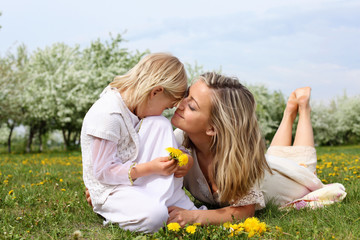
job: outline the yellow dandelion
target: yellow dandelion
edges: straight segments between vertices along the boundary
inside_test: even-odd
[[[184,153],[179,149],[173,148],[174,147],[169,147],[164,150],[168,151],[171,158],[176,160],[179,166],[183,166],[187,164],[188,160],[188,158],[186,154],[182,154]]]
[[[246,232],[249,232],[255,229],[257,229],[258,224],[260,223],[258,219],[254,217],[250,218],[247,218],[244,223],[244,228]]]
[[[169,231],[179,232],[178,231],[180,230],[181,226],[180,227],[179,223],[171,223],[167,224],[167,227]]]
[[[230,228],[231,223],[229,222],[225,222],[223,225],[224,228],[226,229]]]
[[[188,156],[185,154],[181,154],[178,158],[178,164],[179,166],[183,166],[187,164],[188,162]]]
[[[5,184],[9,183],[8,182],[8,180],[6,179],[2,182]]]
[[[8,195],[12,195],[14,192],[14,190],[10,190],[8,193]]]
[[[196,228],[198,227],[192,225],[187,227],[186,226],[186,231],[187,233],[194,234],[196,232]]]
[[[259,223],[258,227],[259,225],[258,231],[261,235],[262,233],[265,232],[266,232],[267,228],[266,230],[266,224],[263,222]]]
[[[60,190],[64,192],[67,190],[63,188]]]
[[[168,147],[167,149],[166,147],[166,151],[168,151],[171,157],[174,158],[178,158],[182,153],[182,151],[178,149],[172,147]]]
[[[237,224],[230,224],[230,228],[233,230],[237,230],[239,227],[239,225]]]
[[[63,179],[60,179],[59,182],[63,182]]]
[[[32,170],[29,170],[29,173],[32,173]]]
[[[255,231],[251,230],[248,234],[248,238],[250,238],[254,236],[255,235]]]

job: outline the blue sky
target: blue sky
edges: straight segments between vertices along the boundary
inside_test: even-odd
[[[333,0],[262,0],[256,1],[224,0],[220,1],[204,0],[193,1],[139,0],[130,1],[114,0],[95,1],[91,0],[55,0],[51,1],[41,0],[0,0],[0,26],[0,55],[4,56],[7,51],[14,51],[19,43],[24,43],[31,51],[51,45],[56,42],[63,42],[70,45],[88,46],[90,42],[99,38],[103,40],[109,39],[109,33],[116,34],[120,32],[127,41],[123,46],[132,51],[148,49],[152,52],[170,52],[185,62],[192,64],[196,62],[207,70],[217,70],[221,68],[224,74],[238,77],[245,84],[263,84],[272,90],[281,90],[287,97],[295,88],[307,85],[312,87],[313,100],[326,102],[346,92],[349,96],[360,95],[360,1],[356,0],[337,1]]]

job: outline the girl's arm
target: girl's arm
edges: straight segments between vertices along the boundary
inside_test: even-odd
[[[92,157],[94,173],[95,178],[101,182],[105,184],[114,185],[123,184],[130,185],[131,183],[129,179],[129,169],[132,180],[144,176],[152,174],[169,175],[173,173],[177,170],[177,166],[174,160],[169,161],[168,157],[160,157],[153,160],[149,162],[136,165],[132,167],[133,163],[129,161],[124,163],[117,156],[117,143],[107,140],[99,138],[94,137],[92,148]]]
[[[209,224],[216,225],[222,224],[229,221],[238,220],[244,219],[249,217],[253,217],[255,212],[255,204],[243,206],[235,207],[230,206],[218,209],[210,210],[186,210],[178,207],[172,206],[168,208],[169,214],[168,223],[175,222],[179,223],[182,227],[187,224],[200,223],[201,225],[205,225]]]

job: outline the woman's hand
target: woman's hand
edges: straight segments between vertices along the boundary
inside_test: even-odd
[[[88,188],[86,188],[86,193],[85,191],[86,199],[87,201],[90,206],[93,207],[90,195]]]
[[[180,178],[185,176],[191,168],[193,165],[194,161],[192,156],[187,154],[186,154],[188,157],[188,163],[186,165],[179,167],[178,168],[176,172],[174,174],[175,177]]]
[[[172,206],[168,208],[169,217],[167,221],[167,223],[175,222],[179,223],[181,227],[183,227],[188,223],[190,223],[191,224],[196,222],[194,216],[194,210],[185,210],[185,209],[174,206]]]

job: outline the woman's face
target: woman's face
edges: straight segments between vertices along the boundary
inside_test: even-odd
[[[207,133],[208,129],[212,126],[209,124],[211,107],[211,97],[212,91],[208,87],[202,80],[198,80],[197,82],[192,85],[189,89],[188,95],[182,100],[174,114],[170,122],[176,127],[181,129],[187,133],[192,134]]]

